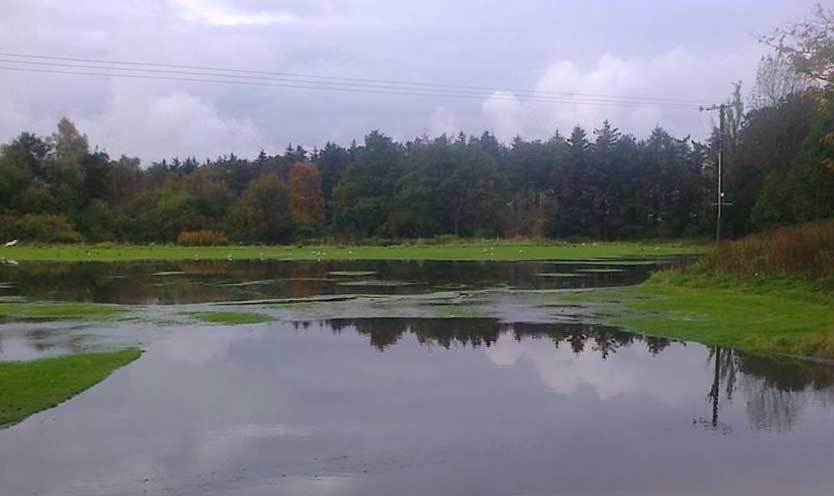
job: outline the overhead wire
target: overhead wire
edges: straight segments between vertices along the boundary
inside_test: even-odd
[[[521,97],[526,101],[538,103],[635,107],[648,107],[659,106],[695,109],[700,105],[698,101],[658,97],[639,97],[567,92],[552,92],[533,90],[504,89],[481,86],[457,85],[363,78],[329,76],[284,72],[274,72],[201,66],[197,66],[116,60],[90,59],[0,52],[0,65],[0,70],[40,73],[104,77],[121,77],[135,79],[167,80],[199,83],[232,84],[254,86],[411,96],[475,99],[516,100]]]

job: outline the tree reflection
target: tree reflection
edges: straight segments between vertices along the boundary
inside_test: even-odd
[[[693,423],[701,425],[709,430],[727,434],[732,433],[732,426],[722,420],[722,412],[741,393],[747,417],[752,428],[776,431],[787,431],[795,427],[803,410],[811,402],[834,405],[834,368],[790,359],[779,359],[749,355],[721,347],[710,347],[708,354],[709,376],[711,380],[706,395],[711,411],[711,415],[694,419]],[[361,318],[357,319],[337,319],[318,321],[318,325],[338,333],[351,329],[368,338],[371,345],[382,353],[397,344],[405,336],[411,334],[421,346],[488,348],[494,346],[502,335],[509,335],[517,342],[532,339],[546,339],[557,348],[565,346],[575,354],[594,353],[604,360],[627,346],[643,345],[652,356],[662,353],[674,342],[668,339],[641,336],[611,327],[581,323],[504,323],[488,318],[467,319],[419,318]],[[295,322],[296,328],[308,328],[312,322]]]
[[[738,362],[743,373],[742,388],[747,399],[746,413],[752,427],[757,430],[765,430],[777,432],[786,432],[795,428],[799,423],[803,412],[810,403],[829,405],[834,403],[834,371],[831,367],[793,360],[771,360],[761,357],[748,356]]]
[[[735,355],[733,350],[720,348],[716,346],[709,349],[709,353],[708,362],[712,363],[713,367],[713,380],[707,396],[712,405],[712,414],[709,420],[702,418],[695,421],[713,430],[727,434],[732,431],[732,427],[728,424],[720,422],[719,417],[721,390],[722,379],[725,384],[725,396],[727,401],[731,403],[735,384]]]
[[[463,319],[425,318],[416,319],[400,318],[361,318],[357,319],[333,319],[317,322],[321,326],[328,327],[336,334],[347,328],[353,328],[361,335],[369,336],[371,345],[381,352],[396,344],[407,334],[413,334],[420,344],[426,346],[437,346],[448,349],[457,346],[477,348],[493,346],[503,334],[509,334],[518,342],[527,339],[548,339],[558,348],[564,343],[577,355],[589,349],[606,359],[618,350],[637,342],[643,342],[650,353],[656,355],[671,344],[671,340],[660,338],[647,338],[611,327],[580,323],[504,323],[488,318]],[[303,322],[297,322],[296,327],[302,326]]]
[[[756,430],[786,432],[792,430],[799,422],[802,412],[811,400],[821,403],[830,404],[834,398],[834,368],[791,359],[781,359],[742,354],[727,348],[711,347],[709,353],[708,363],[712,365],[713,379],[707,396],[712,406],[712,415],[710,419],[697,418],[695,422],[726,434],[732,431],[731,426],[720,421],[721,401],[731,402],[739,387],[745,400],[745,410],[749,423]],[[740,377],[740,386],[736,385]]]

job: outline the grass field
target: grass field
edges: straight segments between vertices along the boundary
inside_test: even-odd
[[[125,350],[115,352],[82,354],[24,362],[12,362],[0,363],[0,426],[16,423],[37,412],[54,407],[100,382],[116,369],[136,360],[142,353],[138,350]]]
[[[70,303],[47,303],[0,303],[0,321],[25,321],[29,320],[40,321],[74,320],[89,321],[98,321],[112,319],[126,312],[128,307],[115,305]]]
[[[582,259],[628,257],[658,257],[683,254],[699,254],[705,251],[705,247],[689,244],[591,243],[502,243],[472,242],[468,243],[435,245],[423,244],[410,244],[386,246],[344,246],[340,245],[318,246],[248,246],[184,247],[172,245],[76,245],[18,246],[11,248],[0,248],[0,258],[18,261],[35,260],[67,261],[171,260],[192,259],[257,259],[261,258],[295,260],[481,260],[514,261],[560,259]]]
[[[669,271],[656,274],[646,283],[641,286],[619,290],[600,290],[581,293],[563,298],[568,300],[611,305],[613,311],[609,323],[622,326],[644,334],[700,342],[704,344],[725,346],[759,354],[785,354],[834,360],[834,296],[817,291],[806,282],[798,278],[747,279],[727,274],[718,275],[688,271]]]
[[[197,312],[188,314],[192,317],[202,322],[211,324],[228,325],[253,324],[269,322],[274,320],[272,317],[258,313],[238,312]]]

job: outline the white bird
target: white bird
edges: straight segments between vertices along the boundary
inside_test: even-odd
[[[16,238],[15,240],[5,243],[4,247],[12,247],[18,244],[18,240]]]

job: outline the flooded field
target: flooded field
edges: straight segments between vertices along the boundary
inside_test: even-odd
[[[392,294],[425,294],[433,291],[495,288],[520,289],[557,289],[623,285],[639,283],[658,267],[684,263],[693,257],[680,257],[667,259],[575,260],[540,262],[370,261],[334,262],[288,262],[275,260],[136,262],[25,262],[16,265],[0,264],[0,296],[22,296],[33,299],[128,304],[159,304],[164,305],[277,298],[301,298],[314,296],[365,293]]]
[[[514,263],[438,262],[291,263],[283,262],[197,262],[101,264],[23,264],[0,267],[0,295],[9,302],[22,299],[131,304],[129,318],[101,322],[17,321],[0,324],[0,361],[33,359],[91,350],[141,346],[145,355],[79,396],[0,431],[0,494],[131,495],[135,494],[346,495],[564,495],[831,494],[834,480],[830,465],[834,449],[834,368],[800,361],[749,356],[729,350],[636,335],[601,324],[598,312],[559,301],[559,295],[576,288],[636,284],[658,267],[684,260],[631,260]],[[193,311],[258,311],[274,320],[254,325],[207,325],[192,318]]]

